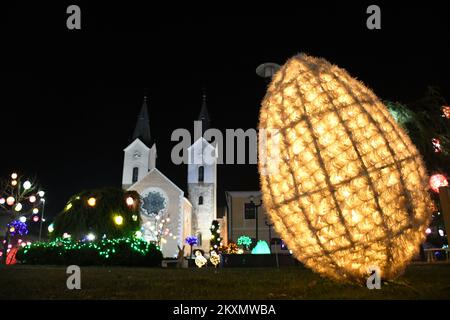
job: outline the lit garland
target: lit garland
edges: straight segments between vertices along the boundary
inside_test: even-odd
[[[98,253],[100,257],[107,259],[116,253],[118,247],[126,245],[136,252],[142,255],[146,255],[154,245],[143,240],[135,238],[127,238],[105,239],[95,242],[71,241],[70,238],[58,238],[50,242],[38,242],[28,245],[23,248],[25,256],[29,250],[37,248],[55,248],[59,249],[59,254],[62,255],[66,252],[70,251],[88,249],[95,249]],[[160,250],[160,248],[156,246],[156,249]]]
[[[277,137],[268,136],[267,143],[259,143],[259,154],[271,154],[278,148],[280,155],[278,163],[266,162],[261,157],[259,165],[264,204],[278,232],[298,259],[317,272],[339,280],[365,283],[370,266],[379,266],[383,278],[391,279],[401,274],[406,265],[418,251],[431,215],[426,172],[420,155],[405,132],[398,126],[385,107],[373,93],[361,83],[350,77],[346,71],[330,64],[325,60],[300,54],[289,60],[274,76],[262,105],[259,128],[271,133],[278,131]]]

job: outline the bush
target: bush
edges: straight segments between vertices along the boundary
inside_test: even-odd
[[[68,240],[58,239],[51,242],[37,242],[20,249],[16,255],[16,259],[24,264],[61,265],[106,265],[129,266],[144,266],[155,267],[160,266],[163,257],[161,251],[153,244],[148,243],[143,240],[132,238],[121,238],[117,239],[106,239],[96,242],[76,242]]]

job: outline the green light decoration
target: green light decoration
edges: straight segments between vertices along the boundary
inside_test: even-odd
[[[252,243],[252,239],[249,236],[243,235],[239,237],[237,243],[239,246],[243,246],[248,250]]]
[[[262,240],[259,240],[255,247],[253,249],[251,253],[254,254],[271,254],[270,249],[266,241]]]

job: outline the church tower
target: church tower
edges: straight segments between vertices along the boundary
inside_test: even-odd
[[[131,144],[126,148],[124,150],[124,159],[122,185],[123,189],[127,189],[132,185],[140,180],[152,169],[156,167],[156,159],[157,155],[156,148],[156,144],[152,142],[150,131],[150,127],[148,109],[148,98],[145,96],[133,135]]]
[[[202,137],[192,143],[188,150],[188,195],[193,208],[192,217],[192,234],[199,238],[199,247],[206,252],[210,252],[210,238],[211,234],[210,229],[212,221],[216,219],[216,193],[217,161],[218,157],[217,152],[217,148]],[[206,96],[204,93],[201,110],[197,121],[202,121],[203,132],[209,128],[210,121],[206,101]]]

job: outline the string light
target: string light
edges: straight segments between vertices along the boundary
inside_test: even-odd
[[[12,179],[14,180],[18,178],[18,177],[17,173],[12,173],[11,176]]]
[[[36,214],[39,213],[39,209],[37,208],[33,208],[32,212],[34,213],[32,214]]]
[[[15,198],[11,196],[10,196],[6,199],[6,203],[10,206],[12,206],[15,202]]]
[[[17,184],[17,180],[12,180],[11,183],[12,186],[16,186]]]
[[[126,200],[126,204],[131,207],[132,206],[134,205],[134,201],[133,197],[127,197]]]
[[[6,204],[4,203],[6,202],[5,198],[1,197],[3,198],[0,198],[0,205]]]
[[[278,151],[278,161],[265,161],[264,157],[260,157],[259,166],[264,205],[277,231],[297,258],[310,268],[323,275],[339,280],[366,284],[369,266],[378,266],[384,279],[393,279],[402,273],[406,265],[418,251],[431,215],[431,201],[428,193],[426,169],[419,153],[403,129],[399,127],[386,108],[370,90],[343,70],[322,59],[300,54],[289,60],[273,77],[261,108],[259,130],[268,133],[267,143],[260,139],[259,154],[271,156]]]
[[[26,180],[28,181],[26,181],[23,183],[23,187],[25,190],[29,190],[30,189],[32,185],[30,181]]]
[[[36,202],[36,196],[33,195],[29,197],[29,202],[32,203]]]
[[[21,211],[23,207],[21,203],[17,203],[14,209],[16,212],[20,212]]]
[[[114,217],[114,223],[119,226],[123,224],[123,217],[121,215],[117,215],[115,216]]]

